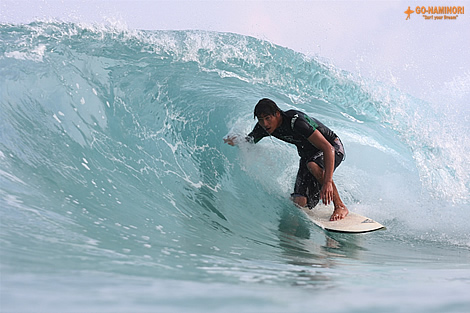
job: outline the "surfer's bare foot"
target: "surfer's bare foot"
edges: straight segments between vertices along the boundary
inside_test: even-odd
[[[346,217],[347,216],[349,212],[345,205],[338,206],[340,205],[336,206],[335,207],[333,213],[330,218],[330,221],[335,221],[340,220]]]

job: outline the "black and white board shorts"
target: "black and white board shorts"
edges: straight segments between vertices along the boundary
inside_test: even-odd
[[[294,193],[291,194],[292,197],[302,196],[307,198],[307,206],[311,208],[315,207],[318,203],[320,199],[320,193],[322,185],[317,180],[309,170],[307,166],[308,162],[314,162],[322,168],[324,169],[324,156],[322,151],[320,151],[313,156],[300,159],[299,169],[297,175],[294,188]],[[339,138],[336,138],[333,145],[335,152],[334,170],[335,170],[344,159],[345,154],[343,145]]]

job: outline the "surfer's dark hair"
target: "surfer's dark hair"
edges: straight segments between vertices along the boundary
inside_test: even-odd
[[[267,98],[262,98],[264,99],[259,100],[254,109],[254,118],[256,118],[265,115],[274,115],[278,112],[281,112],[280,108],[277,105],[274,101]]]

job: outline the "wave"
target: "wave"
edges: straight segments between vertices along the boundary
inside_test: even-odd
[[[116,271],[123,271],[121,265],[129,262],[142,265],[142,273],[149,274],[149,264],[162,268],[160,275],[187,277],[189,271],[179,271],[183,264],[213,262],[220,264],[229,259],[241,260],[262,251],[266,258],[277,257],[285,228],[297,232],[286,220],[298,216],[287,198],[293,185],[298,159],[292,147],[267,139],[254,146],[229,147],[221,140],[227,133],[244,134],[254,126],[251,109],[261,97],[273,98],[283,109],[296,108],[315,116],[337,132],[346,146],[347,158],[334,175],[348,208],[387,224],[389,237],[429,240],[439,243],[470,246],[470,238],[465,230],[469,199],[468,109],[461,114],[409,96],[392,87],[339,70],[332,65],[265,41],[235,34],[198,31],[137,31],[115,27],[51,22],[37,22],[26,25],[1,24],[0,29],[0,90],[1,96],[0,139],[0,205],[2,214],[2,239],[9,259],[25,260],[32,256],[16,247],[32,247],[36,261],[56,251],[65,251],[61,265],[52,257],[48,261],[56,266],[88,267],[83,263],[67,259],[71,254],[81,260],[94,260],[94,268],[110,266],[102,259],[111,259]]]

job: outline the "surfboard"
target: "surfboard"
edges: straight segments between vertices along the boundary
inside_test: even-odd
[[[362,233],[374,231],[385,228],[383,225],[369,218],[356,213],[350,211],[348,215],[344,219],[336,221],[329,221],[334,208],[320,205],[311,210],[307,208],[301,208],[306,214],[309,219],[316,225],[324,229],[329,231],[349,233]]]

